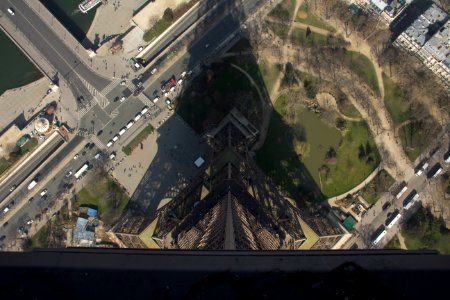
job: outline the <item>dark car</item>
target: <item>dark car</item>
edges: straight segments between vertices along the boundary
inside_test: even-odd
[[[100,136],[103,132],[103,130],[101,130],[97,132],[97,136]]]
[[[3,235],[0,237],[0,241],[4,241],[6,237],[7,236]]]
[[[391,205],[391,203],[390,202],[386,202],[382,207],[383,211],[386,211]]]
[[[5,227],[10,223],[7,222],[6,221],[3,225],[3,227]]]
[[[46,200],[48,197],[47,195],[43,195],[41,198],[42,201]]]
[[[32,196],[30,199],[29,197],[28,203],[31,203],[34,199]]]

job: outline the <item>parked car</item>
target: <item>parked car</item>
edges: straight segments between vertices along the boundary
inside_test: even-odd
[[[77,160],[79,158],[79,154],[77,154],[72,158],[75,160]]]
[[[69,170],[66,175],[66,178],[70,177],[72,175],[72,171],[70,170]]]
[[[0,237],[0,241],[4,241],[6,237],[7,236],[3,235]]]
[[[11,192],[13,192],[15,190],[16,186],[17,185],[12,185],[14,186],[10,186],[12,187],[8,190]]]
[[[45,188],[41,191],[40,195],[43,196],[47,194],[48,192],[49,191]]]
[[[122,80],[120,83],[120,85],[126,85],[126,80]]]
[[[383,211],[385,211],[391,206],[391,202],[386,202],[382,207]]]
[[[8,8],[7,10],[10,15],[14,16],[15,14],[14,10],[12,8]]]

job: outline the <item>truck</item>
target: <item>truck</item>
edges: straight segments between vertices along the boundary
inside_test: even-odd
[[[164,83],[161,87],[162,92],[166,92],[170,90],[176,83],[175,77],[173,75],[168,81]]]
[[[27,188],[30,192],[37,184],[37,181],[36,180],[32,180],[28,186]]]

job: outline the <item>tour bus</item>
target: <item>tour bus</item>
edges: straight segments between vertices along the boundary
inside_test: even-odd
[[[431,178],[435,178],[441,173],[443,169],[440,163],[436,163],[430,170],[427,174],[427,178],[429,179]]]
[[[415,174],[416,176],[420,176],[424,171],[426,171],[429,166],[428,162],[425,160],[424,160],[420,162],[418,166],[417,166],[415,170]]]
[[[401,215],[397,209],[388,219],[387,222],[388,220],[387,228],[389,229],[393,227],[399,220],[401,217]]]
[[[77,179],[81,177],[86,170],[87,172],[87,170],[89,166],[88,162],[86,162],[74,175],[75,178]]]
[[[387,233],[387,232],[384,225],[381,225],[377,230],[374,235],[374,237],[373,242],[372,240],[373,245],[377,245]]]
[[[419,199],[419,195],[415,189],[413,190],[412,190],[410,194],[404,199],[403,204],[403,208],[406,210],[408,210],[414,203],[416,201]]]
[[[142,116],[141,113],[140,113],[136,114],[136,115],[134,119],[135,122],[137,122],[141,117]]]
[[[132,119],[126,126],[127,129],[129,129],[133,126],[134,122]]]
[[[106,143],[107,148],[111,147],[112,146],[114,142],[111,140],[109,140],[107,144]]]
[[[399,199],[400,199],[403,194],[407,191],[408,187],[407,188],[407,183],[403,181],[399,188],[401,190],[397,193],[396,198]]]
[[[115,142],[119,139],[120,136],[117,134],[113,137],[112,141]]]

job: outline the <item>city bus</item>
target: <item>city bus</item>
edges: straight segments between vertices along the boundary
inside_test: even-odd
[[[413,190],[412,190],[410,194],[404,199],[403,203],[403,207],[406,211],[407,210],[415,203],[415,201],[419,199],[419,195],[415,189]]]
[[[89,165],[87,161],[74,175],[74,176],[76,179],[80,178],[83,174],[87,169],[88,169]]]

